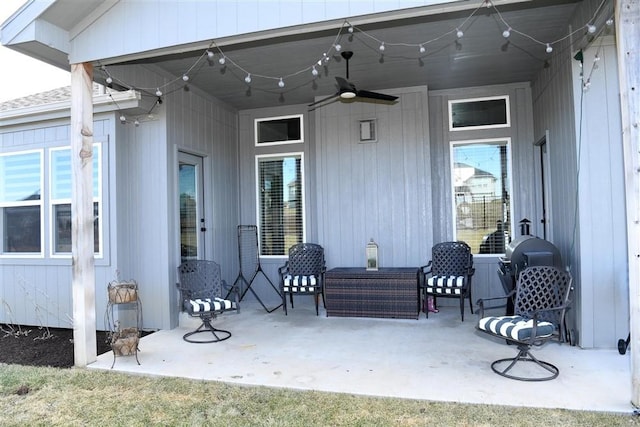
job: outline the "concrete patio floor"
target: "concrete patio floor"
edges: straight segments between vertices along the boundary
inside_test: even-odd
[[[269,315],[258,304],[244,303],[240,314],[221,316],[213,322],[216,327],[230,330],[234,335],[224,342],[212,344],[190,344],[182,340],[182,335],[199,324],[188,318],[177,329],[159,331],[140,339],[139,366],[133,356],[117,357],[112,370],[113,353],[102,354],[89,368],[143,375],[179,377],[239,384],[438,401],[629,413],[635,410],[631,403],[630,354],[620,355],[617,350],[587,350],[553,342],[532,351],[537,358],[554,364],[561,370],[558,379],[542,382],[523,382],[504,378],[492,372],[490,365],[493,360],[515,356],[516,349],[475,330],[476,316],[466,312],[465,321],[461,323],[457,307],[447,307],[425,319],[423,312],[418,320],[326,317],[323,310],[317,317],[314,308],[300,300],[286,317],[280,308]]]

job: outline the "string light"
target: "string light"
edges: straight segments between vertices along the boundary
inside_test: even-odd
[[[285,87],[284,79],[309,71],[313,77],[317,77],[319,73],[316,67],[328,64],[332,57],[326,52],[341,52],[342,46],[338,42],[345,29],[350,35],[348,40],[352,40],[352,35],[356,32],[379,43],[379,51],[384,52],[387,46],[414,47],[421,55],[428,51],[426,45],[438,42],[453,32],[450,30],[430,40],[417,43],[391,42],[379,39],[354,25],[345,19],[328,51],[324,52],[319,60],[314,64],[302,69],[283,76],[273,76],[257,74],[245,69],[230,58],[212,41],[209,46],[188,70],[178,77],[154,89],[157,99],[156,104],[162,104],[163,89],[171,93],[175,90],[188,89],[188,85],[181,85],[175,89],[170,89],[180,80],[186,82],[190,80],[189,74],[198,64],[202,60],[208,61],[209,65],[213,65],[213,61],[216,55],[214,49],[220,54],[218,61],[220,65],[224,65],[228,62],[245,74],[244,80],[248,84],[256,77],[267,79],[277,79],[279,88]],[[457,39],[464,37],[462,29],[467,27],[467,23],[483,6],[493,9],[500,22],[505,25],[502,34],[503,38],[509,38],[515,33],[545,47],[546,52],[550,54],[553,50],[552,46],[572,36],[585,28],[589,34],[595,34],[597,28],[592,24],[595,20],[599,7],[588,23],[558,40],[550,41],[541,41],[529,35],[512,28],[502,16],[495,4],[488,0],[483,0],[477,8],[459,25],[455,27],[454,32]],[[132,90],[147,91],[153,92],[153,88],[137,88],[118,80],[123,86]],[[115,81],[104,65],[101,70],[106,74],[105,82],[110,85]],[[612,17],[606,20],[606,26],[612,26],[614,22]],[[456,39],[456,45],[459,45]]]

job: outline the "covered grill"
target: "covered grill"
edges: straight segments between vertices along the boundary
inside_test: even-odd
[[[528,220],[523,220],[521,223],[523,235],[511,241],[505,248],[505,257],[499,258],[498,274],[505,291],[507,293],[511,292],[515,287],[517,277],[519,272],[529,266],[552,265],[559,268],[563,268],[562,260],[558,249],[551,242],[528,234]],[[509,315],[513,313],[513,307],[510,300],[506,311]]]

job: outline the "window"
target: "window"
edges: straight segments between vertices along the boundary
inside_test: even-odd
[[[508,127],[510,126],[510,121],[509,100],[508,96],[502,96],[498,97],[492,97],[449,101],[449,122],[451,131],[472,129],[482,129]]]
[[[512,223],[511,218],[510,192],[511,184],[510,157],[510,139],[499,140],[488,140],[457,142],[452,143],[452,176],[454,208],[454,232],[457,240],[461,240],[470,245],[474,254],[504,254],[506,241],[508,242]]]
[[[262,146],[289,143],[298,143],[303,142],[303,114],[298,115],[286,116],[259,119],[255,119],[255,136],[256,146]]]
[[[37,254],[42,253],[42,200],[41,195],[42,185],[42,150],[7,154],[0,154],[0,234],[2,238],[2,254]]]
[[[256,157],[257,167],[257,198],[260,247],[260,254],[266,256],[285,256],[291,246],[304,241],[304,207],[302,153],[295,153],[271,156],[260,156]]]
[[[52,254],[67,254],[71,252],[71,178],[72,174],[71,165],[71,151],[69,147],[51,149],[50,154],[50,195],[52,222]],[[101,148],[99,144],[93,144],[93,199],[94,221],[94,253],[101,253],[101,234],[100,213],[101,185],[100,181],[101,173]]]

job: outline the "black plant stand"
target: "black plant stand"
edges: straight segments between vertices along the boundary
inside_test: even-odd
[[[258,244],[257,226],[253,225],[238,225],[238,241],[239,263],[240,268],[239,273],[234,283],[234,287],[237,286],[241,291],[240,302],[249,290],[266,311],[270,313],[281,307],[282,303],[271,309],[266,306],[254,290],[252,289],[252,285],[257,276],[261,273],[275,291],[282,298],[278,289],[264,272],[260,264]],[[247,279],[248,275],[252,278]]]

